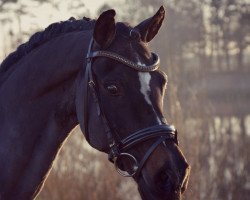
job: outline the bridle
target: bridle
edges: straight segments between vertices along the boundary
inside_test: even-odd
[[[86,65],[84,79],[84,126],[85,136],[86,140],[90,143],[88,126],[88,118],[89,114],[88,109],[88,97],[90,92],[97,109],[97,114],[103,122],[105,133],[107,136],[109,147],[109,152],[108,156],[110,161],[113,162],[119,174],[125,176],[137,178],[139,176],[142,169],[145,163],[157,146],[167,140],[173,140],[178,146],[177,130],[172,126],[165,124],[157,125],[145,128],[135,132],[123,139],[118,141],[117,140],[115,132],[110,124],[111,124],[107,118],[101,103],[97,89],[97,85],[93,76],[92,68],[92,64],[93,58],[102,57],[106,57],[117,61],[140,72],[149,72],[157,70],[160,62],[157,54],[152,53],[154,64],[146,66],[135,63],[122,56],[110,51],[92,51],[92,47],[94,42],[92,37],[89,45],[88,52],[86,58]],[[144,156],[140,162],[134,156],[127,152],[128,150],[132,148],[136,145],[152,139],[156,139],[156,140],[147,151]],[[119,163],[125,159],[126,159],[133,163],[132,169],[127,171],[120,168]]]

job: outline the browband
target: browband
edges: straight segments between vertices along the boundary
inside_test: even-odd
[[[89,52],[86,58],[89,59],[91,59],[95,57],[105,57],[110,58],[117,61],[122,63],[129,67],[134,69],[138,71],[144,72],[148,72],[157,70],[159,67],[160,61],[159,56],[155,53],[151,52],[151,54],[153,58],[154,63],[151,65],[144,65],[136,63],[124,57],[113,52],[105,51],[96,51],[92,52]]]

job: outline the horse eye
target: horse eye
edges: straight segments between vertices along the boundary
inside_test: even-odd
[[[116,95],[120,92],[119,91],[116,85],[110,85],[106,86],[106,88],[111,95]]]

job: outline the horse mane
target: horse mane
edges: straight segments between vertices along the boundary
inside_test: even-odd
[[[42,31],[37,32],[31,36],[29,40],[25,43],[21,44],[17,49],[17,50],[9,54],[3,61],[0,66],[0,74],[7,71],[10,67],[16,63],[22,58],[33,50],[51,39],[63,34],[72,32],[77,31],[79,31],[90,30],[94,28],[95,20],[91,20],[90,18],[85,17],[84,16],[82,20],[76,20],[76,19],[72,17],[68,20],[55,23],[54,23],[50,25]]]

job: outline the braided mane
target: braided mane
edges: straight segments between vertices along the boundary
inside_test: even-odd
[[[21,44],[17,49],[17,50],[8,55],[3,61],[0,66],[0,74],[1,74],[7,71],[12,65],[16,63],[23,57],[29,53],[34,49],[48,41],[56,37],[65,33],[73,32],[78,31],[89,30],[94,28],[95,21],[85,17],[81,20],[76,20],[75,18],[71,17],[69,20],[60,22],[54,23],[50,25],[42,31],[36,33],[31,36],[28,42]]]

